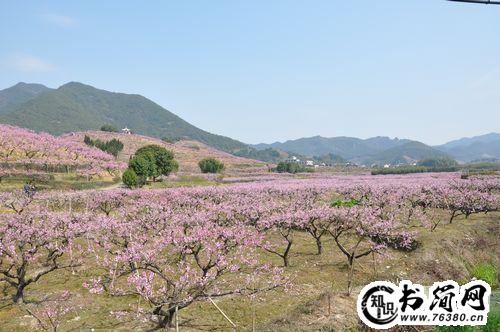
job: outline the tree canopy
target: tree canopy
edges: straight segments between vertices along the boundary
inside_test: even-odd
[[[203,173],[218,173],[222,172],[224,168],[224,164],[220,161],[214,158],[206,158],[199,161],[199,165],[200,169]]]
[[[160,175],[168,176],[169,174],[178,170],[178,163],[174,158],[174,154],[170,151],[158,145],[147,145],[137,150],[135,154],[129,163],[129,168],[133,170],[138,176],[144,179],[151,178],[154,182]]]

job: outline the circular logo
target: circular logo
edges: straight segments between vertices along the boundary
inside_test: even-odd
[[[396,325],[396,319],[398,316],[398,309],[397,286],[389,282],[381,281],[377,281],[369,284],[362,289],[358,297],[357,306],[358,315],[365,324],[372,328],[389,328]]]

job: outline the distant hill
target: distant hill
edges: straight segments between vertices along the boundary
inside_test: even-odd
[[[347,159],[372,154],[377,150],[365,143],[361,139],[349,137],[341,137],[327,138],[320,136],[313,136],[315,137],[302,138],[294,140],[290,140],[283,143],[277,142],[270,144],[262,144],[254,145],[254,147],[261,150],[267,148],[273,148],[285,151],[299,154],[307,156],[320,156],[330,154],[335,154]]]
[[[390,164],[394,165],[401,164],[413,163],[423,159],[432,158],[441,158],[448,157],[447,153],[442,152],[420,142],[414,141],[409,141],[409,142],[384,150],[372,156],[365,158],[363,161],[368,164]]]
[[[13,110],[15,107],[20,105],[36,97],[40,94],[44,92],[53,90],[43,85],[21,82],[9,88],[0,91],[0,114],[6,114]]]
[[[185,137],[202,142],[208,145],[224,151],[247,148],[247,145],[236,140],[227,137],[209,133],[194,126],[150,100],[140,95],[109,92],[76,82],[70,82],[54,90],[41,88],[43,93],[33,93],[29,99],[27,89],[20,89],[17,85],[1,92],[13,95],[12,91],[18,91],[15,98],[9,96],[9,100],[15,100],[15,106],[10,106],[9,112],[0,113],[0,122],[6,123],[58,135],[64,133],[98,129],[104,124],[109,124],[119,128],[128,127],[136,133],[159,138],[174,138]]]
[[[367,139],[362,139],[350,137],[339,137],[327,138],[319,136],[290,140],[283,143],[278,142],[270,144],[260,144],[253,146],[258,149],[273,148],[300,154],[307,156],[315,156],[315,159],[321,159],[321,156],[335,155],[341,158],[363,164],[370,164],[375,163],[387,164],[411,163],[421,159],[442,156],[446,156],[446,154],[422,143],[405,139],[392,138],[380,136]]]
[[[496,159],[500,158],[500,133],[491,133],[489,134],[467,138],[463,138],[449,142],[445,144],[434,147],[439,150],[447,153],[458,160],[463,162],[467,162],[475,160],[488,159]]]
[[[491,133],[489,134],[455,140],[442,145],[432,147],[417,141],[379,136],[366,139],[362,139],[351,137],[333,137],[329,138],[317,136],[268,144],[260,143],[252,146],[261,152],[266,150],[269,155],[271,149],[315,158],[313,159],[320,160],[331,154],[347,160],[361,164],[369,165],[374,164],[398,164],[413,163],[425,158],[450,157],[462,162],[470,162],[476,160],[495,160],[500,159],[500,133]]]
[[[488,134],[471,137],[466,137],[451,141],[437,147],[441,148],[450,149],[452,148],[468,146],[474,143],[489,143],[494,142],[500,140],[500,133],[490,133]]]
[[[373,163],[384,164],[410,163],[426,158],[450,156],[462,162],[477,160],[500,158],[500,133],[495,133],[456,140],[433,148],[417,141],[380,136],[364,139],[349,137],[328,137],[317,136],[267,144],[248,145],[228,137],[210,133],[194,126],[150,100],[140,95],[110,92],[77,82],[70,82],[56,89],[51,89],[40,84],[19,83],[12,87],[0,91],[0,122],[58,135],[65,133],[99,129],[104,123],[119,128],[129,127],[135,133],[157,138],[168,138],[174,141],[180,138],[198,141],[215,148],[242,157],[270,162],[277,162],[294,155],[302,159],[306,157],[318,160],[327,160],[333,163],[345,160],[368,165]]]
[[[396,138],[392,139],[386,136],[376,136],[378,137],[374,137],[363,140],[365,144],[374,149],[380,151],[396,147],[408,143],[413,142],[412,140],[406,139],[402,139]]]

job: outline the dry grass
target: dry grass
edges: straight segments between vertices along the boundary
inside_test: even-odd
[[[89,182],[85,177],[81,177],[73,173],[53,173],[51,179],[46,181],[35,180],[36,185],[39,190],[75,190],[98,189],[113,187],[118,185],[121,181],[121,179],[108,175],[93,178]],[[5,178],[0,183],[0,191],[10,191],[20,189],[29,181],[28,176],[14,176]]]
[[[261,295],[255,300],[242,297],[230,297],[218,300],[219,305],[233,320],[241,330],[251,330],[254,316],[257,331],[356,331],[360,329],[355,311],[355,294],[349,297],[343,294],[346,287],[346,262],[331,240],[325,241],[325,253],[320,256],[315,255],[315,245],[306,233],[298,233],[291,255],[291,266],[285,272],[293,276],[293,286],[290,291],[277,290]],[[459,219],[451,225],[443,223],[434,233],[420,228],[418,239],[420,247],[412,252],[392,251],[374,265],[371,256],[360,260],[356,267],[355,283],[357,292],[365,284],[373,280],[391,280],[396,282],[404,277],[427,286],[440,279],[454,279],[461,283],[469,278],[468,267],[485,261],[499,267],[500,247],[498,241],[498,227],[500,213],[484,215],[475,215],[467,220]],[[76,294],[74,301],[85,309],[74,313],[75,319],[64,323],[64,330],[87,329],[128,331],[146,329],[149,325],[139,321],[120,321],[108,313],[113,310],[131,310],[130,303],[137,305],[138,298],[113,298],[105,296],[92,295],[82,287],[82,283],[95,274],[93,265],[72,272],[66,271],[51,275],[27,289],[27,299],[38,299],[62,289],[68,289]],[[180,316],[182,331],[219,331],[230,330],[228,324],[211,304],[202,302],[181,311]],[[34,320],[16,306],[11,305],[4,298],[0,312],[0,331],[23,331],[35,329]],[[278,257],[265,254],[266,258],[281,263]]]
[[[197,175],[201,174],[198,165],[199,160],[210,157],[216,158],[222,161],[226,165],[225,173],[232,176],[245,175],[256,173],[264,173],[268,171],[265,163],[258,161],[234,156],[228,153],[217,150],[197,141],[187,140],[182,140],[174,143],[170,143],[157,139],[145,136],[137,135],[126,135],[118,133],[114,133],[97,131],[76,133],[72,136],[67,137],[73,140],[82,142],[85,135],[107,141],[115,138],[120,140],[124,145],[124,149],[118,156],[118,160],[128,162],[129,158],[141,147],[150,144],[156,144],[164,147],[174,152],[176,160],[179,162],[179,175]]]

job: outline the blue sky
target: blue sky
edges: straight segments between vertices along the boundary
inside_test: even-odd
[[[343,135],[365,138],[378,135],[416,139],[431,144],[438,144],[456,138],[500,131],[500,6],[456,3],[441,0],[217,1],[16,1],[2,0],[0,4],[0,90],[21,81],[41,83],[53,88],[70,81],[77,81],[107,90],[142,94],[195,125],[212,132],[232,137],[248,143],[269,142],[318,135],[330,137]]]

